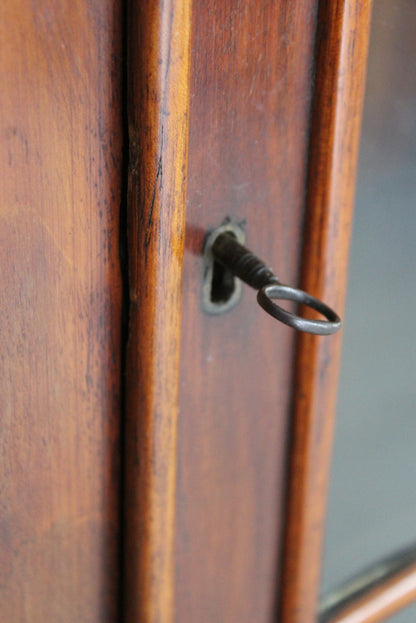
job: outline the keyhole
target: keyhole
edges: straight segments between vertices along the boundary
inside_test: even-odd
[[[212,305],[227,304],[232,297],[235,290],[235,282],[236,280],[231,271],[226,268],[217,261],[214,260],[213,265],[211,287],[210,298]]]
[[[202,306],[205,313],[218,315],[226,312],[231,309],[237,304],[241,297],[242,289],[242,282],[220,263],[214,259],[211,250],[213,245],[218,237],[226,232],[231,235],[242,244],[245,242],[245,222],[227,218],[220,227],[210,233],[205,243],[203,252],[204,262],[204,279],[202,291]]]

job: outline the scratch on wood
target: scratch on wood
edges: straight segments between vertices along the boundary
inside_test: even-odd
[[[146,250],[150,244],[152,231],[151,229],[154,206],[156,197],[156,193],[158,181],[162,176],[162,156],[160,155],[158,160],[158,164],[154,183],[153,188],[148,217],[146,228],[144,244]]]
[[[151,241],[152,231],[152,220],[154,208],[156,198],[157,186],[160,178],[160,184],[162,184],[162,160],[164,136],[164,129],[162,124],[161,131],[161,141],[156,173],[155,180],[153,186],[152,195],[149,210],[148,218],[146,228],[144,242],[145,254]]]

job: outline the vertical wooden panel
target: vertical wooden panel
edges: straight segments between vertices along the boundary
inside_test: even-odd
[[[118,516],[121,287],[118,251],[118,228],[121,176],[120,49],[121,45],[120,3],[113,0],[92,1],[76,0],[19,0],[3,3],[0,12],[0,72],[3,80],[0,95],[0,269],[1,279],[0,302],[0,619],[22,623],[116,621],[118,605]]]
[[[314,102],[312,120],[302,277],[302,287],[338,310],[343,310],[346,285],[347,264],[363,96],[371,4],[370,0],[321,0],[318,19]],[[282,593],[282,623],[310,623],[316,619],[326,495],[342,332],[329,340],[304,334],[299,337],[297,348],[293,435],[289,481],[289,501],[286,526],[285,560]]]
[[[187,228],[184,274],[179,415],[175,619],[179,623],[253,623],[267,623],[273,619],[278,581],[285,480],[285,466],[295,333],[265,314],[256,303],[255,293],[246,287],[241,304],[223,316],[206,316],[201,309],[202,263],[200,255],[204,233],[230,215],[247,219],[247,245],[272,265],[283,281],[298,285],[312,76],[311,72],[316,17],[314,1],[288,2],[269,0],[259,2],[196,0],[193,5],[191,75],[190,133],[188,161]]]
[[[176,435],[182,266],[184,237],[186,161],[189,96],[189,62],[190,0],[132,0],[128,21],[129,39],[128,78],[129,82],[128,105],[130,152],[128,201],[129,269],[130,299],[129,338],[127,356],[127,378],[125,522],[125,619],[127,623],[170,623],[173,619],[173,566],[176,460]]]

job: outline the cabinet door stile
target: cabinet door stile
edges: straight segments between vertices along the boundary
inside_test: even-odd
[[[281,554],[287,456],[287,440],[292,392],[295,332],[264,313],[257,304],[255,292],[244,285],[240,303],[223,315],[209,315],[203,312],[202,293],[204,269],[202,249],[205,232],[220,226],[226,216],[246,221],[246,245],[268,263],[284,282],[299,285],[299,279],[312,81],[312,66],[316,20],[316,0],[265,0],[249,2],[238,0],[194,0],[192,22],[191,84],[186,231],[184,266],[178,435],[178,463],[175,556],[175,623],[269,623],[274,619],[281,572]]]

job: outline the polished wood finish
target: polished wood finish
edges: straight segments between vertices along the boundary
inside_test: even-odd
[[[281,532],[285,492],[287,433],[291,398],[295,333],[266,314],[257,304],[255,292],[244,285],[243,299],[236,308],[222,316],[206,316],[201,309],[203,274],[201,252],[205,231],[220,224],[228,214],[247,219],[247,245],[271,265],[284,282],[298,284],[306,174],[316,8],[315,0],[290,2],[270,0],[259,2],[197,0],[193,2],[186,246],[184,273],[178,440],[177,527],[176,538],[175,622],[269,623],[274,617],[280,574]]]
[[[1,122],[0,241],[0,363],[0,620],[7,622],[37,623],[45,621],[88,623],[118,621],[119,457],[121,286],[118,240],[121,175],[121,6],[119,1],[50,0],[3,2],[0,23]]]
[[[122,184],[121,37],[121,3],[117,0],[65,0],[61,2],[17,0],[4,7],[1,25],[2,121],[1,245],[1,372],[0,609],[4,620],[79,622],[124,620],[128,623],[270,622],[275,616],[281,573],[281,556],[294,334],[263,313],[248,290],[238,308],[223,317],[206,317],[200,307],[202,261],[200,255],[204,233],[231,214],[247,219],[248,244],[274,266],[284,282],[298,284],[305,185],[310,159],[302,286],[337,308],[342,307],[369,12],[369,2],[320,2],[316,85],[309,156],[309,124],[317,1],[270,0],[260,3],[205,0],[189,0],[131,0],[127,22],[129,158],[128,192],[129,330],[126,358],[123,614],[119,610],[119,486],[122,287],[119,253],[119,209]],[[315,614],[323,510],[331,431],[339,339],[303,338],[298,342],[294,426],[282,602],[284,623],[309,623]],[[411,593],[408,577],[391,589],[394,603],[403,603]],[[183,264],[186,197],[188,201],[186,245],[189,251]],[[187,173],[188,118],[191,124],[189,177]],[[178,456],[176,450],[178,400],[180,413]]]
[[[416,564],[414,564],[407,569],[398,573],[370,591],[350,604],[341,612],[326,621],[326,623],[378,623],[385,620],[400,610],[416,601]]]
[[[348,251],[351,225],[355,174],[357,159],[370,19],[371,2],[364,0],[322,0],[319,7],[315,72],[315,87],[312,120],[305,222],[305,240],[302,258],[302,287],[338,310],[343,310],[346,285]],[[294,390],[294,410],[286,533],[281,623],[311,623],[316,617],[326,496],[342,334],[327,339],[304,334],[299,336],[296,360],[296,380]]]
[[[168,623],[173,621],[173,555],[174,541],[176,433],[182,264],[184,239],[187,135],[189,99],[189,64],[190,0],[171,0],[166,2],[150,0],[132,0],[127,22],[128,34],[128,116],[130,151],[128,189],[128,237],[130,305],[126,371],[125,487],[125,535],[124,622],[129,623]]]
[[[416,547],[414,543],[404,549],[398,550],[387,557],[377,561],[325,595],[320,601],[318,623],[329,623],[340,618],[352,616],[374,616],[382,618],[390,613],[390,608],[394,612],[410,603],[414,599],[416,558]]]

